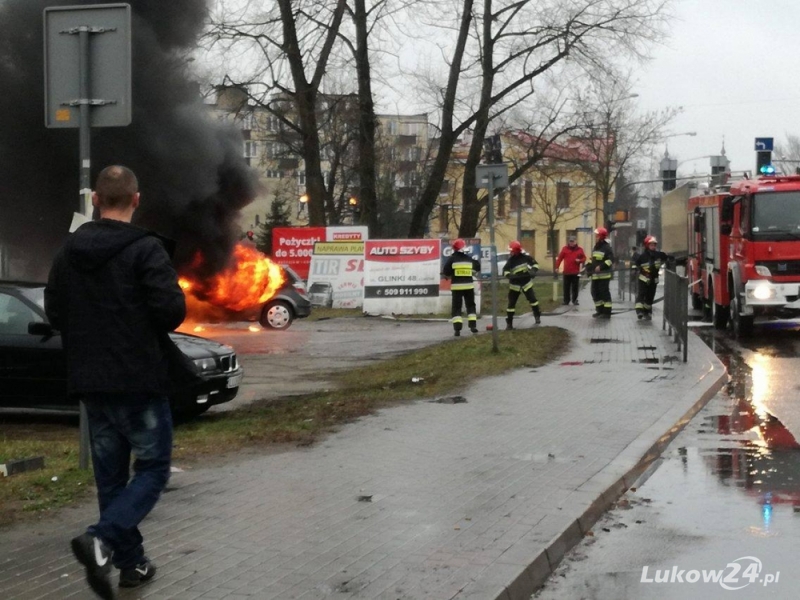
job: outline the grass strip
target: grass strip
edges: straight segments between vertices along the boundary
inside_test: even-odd
[[[513,369],[539,367],[559,357],[568,347],[569,334],[562,328],[539,327],[530,329],[498,332],[499,352],[492,352],[492,334],[473,335],[465,332],[464,336],[329,377],[336,383],[329,391],[274,401],[257,401],[240,409],[210,414],[176,426],[173,457],[184,466],[204,457],[233,453],[246,448],[261,448],[279,444],[308,445],[337,427],[381,408],[402,402],[457,393],[479,378],[503,374]],[[0,461],[41,455],[45,457],[46,469],[0,479],[0,526],[43,515],[85,499],[94,491],[92,473],[78,469],[78,433],[75,425],[31,424],[19,419],[3,421],[0,436]]]

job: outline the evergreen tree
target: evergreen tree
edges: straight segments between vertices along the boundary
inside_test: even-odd
[[[291,206],[287,191],[283,189],[279,189],[275,191],[273,200],[270,207],[270,212],[267,216],[265,222],[259,226],[256,238],[256,246],[259,251],[267,255],[271,255],[272,249],[272,232],[274,228],[291,226]]]

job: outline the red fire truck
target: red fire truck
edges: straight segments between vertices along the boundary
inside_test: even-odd
[[[705,317],[721,330],[729,324],[736,337],[751,334],[755,319],[766,317],[791,318],[800,316],[800,176],[772,176],[742,179],[689,198],[687,274],[694,308],[704,310]]]

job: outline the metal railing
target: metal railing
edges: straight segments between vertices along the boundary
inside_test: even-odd
[[[688,303],[689,299],[688,284],[688,278],[679,276],[675,271],[665,270],[664,287],[664,304],[662,330],[668,329],[668,335],[672,336],[674,342],[678,344],[678,350],[683,350],[683,363],[688,361]]]
[[[637,282],[638,272],[634,267],[633,269],[623,263],[621,263],[613,268],[613,278],[617,280],[617,285],[618,301],[634,300],[637,293]]]

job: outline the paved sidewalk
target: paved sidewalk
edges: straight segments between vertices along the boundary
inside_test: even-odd
[[[572,350],[555,364],[479,381],[464,392],[467,403],[450,404],[422,401],[389,409],[346,426],[314,447],[246,459],[223,467],[201,468],[173,475],[169,491],[143,526],[149,554],[159,567],[157,578],[144,588],[120,594],[119,598],[334,599],[525,599],[599,516],[678,429],[726,379],[724,368],[700,340],[690,335],[689,364],[681,364],[676,345],[662,332],[659,304],[653,322],[637,322],[630,303],[614,306],[618,313],[609,321],[594,321],[588,290],[583,290],[580,305],[559,316],[544,316],[542,324],[563,327],[573,332]],[[96,515],[94,505],[66,511],[58,521],[0,532],[0,599],[90,598],[82,572],[69,553],[68,540]],[[532,325],[528,316],[516,320],[522,328]],[[449,324],[442,324],[443,339],[449,332]]]

